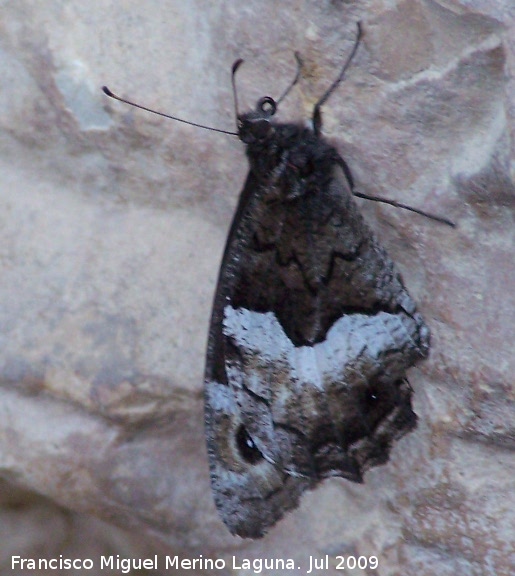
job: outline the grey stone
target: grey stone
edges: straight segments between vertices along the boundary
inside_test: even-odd
[[[515,11],[510,1],[464,0],[226,2],[30,2],[2,2],[0,46],[0,262],[0,475],[3,479],[0,515],[12,529],[0,539],[0,564],[7,572],[11,556],[104,555],[106,534],[111,534],[110,549],[123,556],[170,555],[223,558],[228,564],[219,574],[245,573],[233,567],[231,558],[290,558],[307,571],[310,555],[332,559],[324,575],[338,574],[337,555],[378,556],[380,575],[505,576],[515,573],[515,410],[513,341],[515,313],[514,217],[515,197]],[[226,234],[248,166],[238,139],[196,129],[109,101],[99,89],[103,85],[146,106],[214,127],[235,129],[229,67],[238,56],[246,60],[237,79],[241,109],[249,108],[260,95],[278,96],[295,72],[294,49],[302,54],[305,64],[302,80],[281,107],[279,118],[304,120],[336,74],[353,43],[357,19],[363,21],[364,39],[345,81],[324,108],[324,130],[347,160],[360,191],[391,198],[452,218],[459,226],[454,230],[398,209],[362,202],[364,214],[399,267],[433,334],[431,358],[410,374],[420,426],[395,447],[389,465],[370,471],[362,487],[335,478],[304,497],[300,508],[280,522],[262,542],[233,539],[218,518],[211,499],[202,421],[202,372],[211,301]],[[73,547],[67,548],[65,532],[73,532]]]

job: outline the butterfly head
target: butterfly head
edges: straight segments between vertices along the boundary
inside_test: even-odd
[[[272,137],[275,132],[275,127],[271,120],[277,110],[277,103],[270,97],[267,96],[260,99],[257,103],[255,110],[238,116],[238,137],[246,144],[251,144],[264,142]]]

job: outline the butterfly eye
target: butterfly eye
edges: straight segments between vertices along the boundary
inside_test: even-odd
[[[259,100],[257,105],[257,109],[267,116],[272,116],[276,113],[277,105],[275,101],[270,97],[264,97]]]
[[[263,456],[248,433],[245,427],[241,425],[238,430],[236,436],[236,443],[240,454],[244,460],[250,464],[255,464],[264,458]]]

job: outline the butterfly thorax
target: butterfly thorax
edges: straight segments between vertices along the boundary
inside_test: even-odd
[[[282,199],[293,199],[318,190],[326,185],[326,181],[338,159],[337,151],[322,137],[315,134],[313,130],[299,124],[275,122],[261,113],[254,111],[239,117],[239,137],[246,145],[246,152],[250,165],[250,171],[258,182],[266,189],[280,194]]]

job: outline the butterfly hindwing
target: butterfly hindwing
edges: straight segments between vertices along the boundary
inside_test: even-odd
[[[246,146],[251,168],[229,236],[218,283],[211,322],[206,369],[206,430],[213,488],[218,509],[231,532],[246,537],[261,537],[286,511],[297,506],[301,493],[329,476],[341,476],[359,483],[368,467],[386,462],[392,442],[414,427],[416,418],[411,408],[411,390],[405,378],[406,369],[428,354],[429,333],[393,264],[366,225],[354,201],[337,151],[308,129],[286,124],[274,124],[273,138]]]

